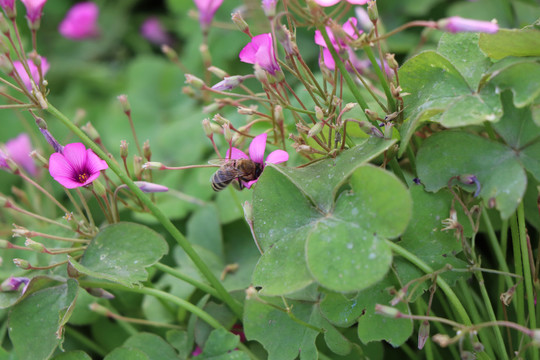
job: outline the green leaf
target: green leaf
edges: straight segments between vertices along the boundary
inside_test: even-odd
[[[145,268],[155,264],[168,250],[167,244],[160,234],[143,225],[132,223],[118,223],[103,228],[89,245],[79,263],[71,259],[70,263],[81,273],[97,278],[120,283],[126,286],[132,286],[147,279],[148,274]]]
[[[71,351],[63,353],[62,353],[54,357],[53,360],[91,360],[92,358],[82,350],[73,350],[75,351]]]
[[[166,332],[166,336],[167,342],[173,346],[178,352],[178,357],[182,360],[187,359],[191,352],[191,348],[188,344],[188,336],[186,330],[171,330]]]
[[[294,321],[286,313],[266,304],[254,299],[246,300],[244,314],[244,329],[247,340],[256,340],[261,343],[268,353],[268,360],[291,360],[296,359],[299,354],[317,352],[314,342],[318,332]],[[295,317],[305,322],[309,322],[312,312],[312,305],[308,303],[293,301],[288,303],[292,308]],[[279,307],[285,307],[281,298],[269,298],[263,297],[264,301],[275,305]]]
[[[268,167],[260,179],[254,196],[255,231],[258,242],[267,246],[269,237],[275,243],[264,252],[256,267],[253,276],[253,285],[262,287],[261,294],[276,295],[288,294],[303,289],[315,281],[320,285],[339,292],[349,292],[363,289],[382,279],[391,265],[392,254],[383,238],[394,238],[404,231],[410,218],[412,204],[407,190],[395,176],[381,169],[365,165],[356,168],[350,179],[351,190],[342,192],[330,212],[326,213],[311,203],[295,185],[287,179],[300,177],[289,168],[287,178],[281,169]],[[338,182],[323,172],[318,175],[321,182],[331,181],[325,190],[330,193],[337,191],[333,186],[340,187],[343,183],[343,178]],[[322,186],[311,184],[312,189]]]
[[[142,351],[138,349],[134,348],[129,348],[121,347],[115,349],[104,358],[104,360],[127,360],[125,359],[134,360],[150,360],[150,358]]]
[[[540,81],[540,63],[526,59],[518,63],[514,63],[507,67],[495,72],[489,83],[495,84],[499,91],[508,89],[511,90],[514,95],[514,103],[516,107],[520,108],[531,104],[540,94],[540,88],[538,84]]]
[[[524,29],[520,30],[516,29],[501,29],[495,34],[480,34],[479,45],[482,51],[487,54],[490,58],[497,60],[509,56],[540,56],[540,31],[535,29]]]
[[[396,279],[395,275],[391,272],[384,280],[376,284],[372,287],[361,291],[356,298],[358,305],[365,310],[363,314],[358,321],[358,336],[363,343],[384,340],[396,347],[401,345],[411,336],[413,329],[413,325],[412,320],[401,318],[391,318],[375,313],[375,305],[380,304],[387,305],[393,297],[388,293],[388,288],[400,286]],[[411,313],[405,303],[400,303],[395,306],[399,311],[407,314]]]
[[[235,335],[222,328],[211,331],[202,353],[196,358],[199,359],[217,360],[236,359],[248,360],[250,358],[245,353],[238,351],[234,351],[237,347],[240,340],[238,335]]]
[[[194,211],[187,223],[186,237],[192,244],[196,244],[209,250],[214,252],[218,256],[223,257],[223,243],[218,211],[214,205],[207,205]]]
[[[137,349],[143,352],[147,356],[149,360],[177,360],[177,356],[172,346],[159,336],[154,334],[141,332],[130,337],[123,345],[123,347],[128,348]]]
[[[70,318],[69,323],[73,325],[85,325],[93,323],[97,319],[101,316],[94,311],[90,310],[90,304],[95,303],[99,303],[103,305],[106,299],[100,299],[93,296],[89,294],[85,289],[79,288],[77,299],[73,313]]]
[[[514,212],[522,198],[526,187],[526,175],[514,152],[509,148],[503,145],[484,138],[467,133],[447,131],[435,134],[427,139],[422,145],[418,152],[417,159],[417,169],[419,178],[425,185],[427,191],[434,192],[447,186],[452,177],[463,175],[475,175],[479,182],[481,187],[479,195],[488,207],[494,199],[496,208],[500,211],[502,219],[506,219]],[[470,191],[476,189],[468,185],[463,187]]]
[[[493,63],[481,51],[478,44],[479,33],[445,33],[442,35],[438,45],[437,51],[452,63],[463,76],[472,89],[476,89],[482,77]]]
[[[331,351],[338,355],[344,356],[350,353],[352,349],[352,345],[350,341],[327,320],[322,316],[319,306],[314,306],[311,318],[310,323],[324,329],[324,339],[327,345]]]
[[[33,293],[13,307],[9,316],[9,335],[14,347],[15,352],[20,359],[48,359],[61,342],[62,336],[62,327],[67,320],[65,315],[69,315],[69,309],[72,307],[77,296],[78,284],[76,280],[69,279],[63,284],[42,289]]]
[[[399,70],[400,83],[404,93],[410,94],[404,98],[405,104],[405,116],[406,120],[401,129],[402,145],[400,149],[400,155],[404,152],[407,144],[419,124],[424,121],[436,121],[447,127],[458,127],[483,123],[485,121],[497,121],[502,114],[501,108],[498,96],[493,87],[485,87],[478,93],[475,86],[479,80],[480,73],[485,69],[486,65],[476,53],[476,68],[465,70],[465,66],[460,63],[465,60],[471,60],[467,55],[461,54],[451,57],[459,64],[459,69],[464,71],[463,75],[454,64],[440,54],[433,51],[426,51],[408,60]],[[474,37],[466,37],[467,43],[460,45],[465,48],[474,46]],[[441,48],[445,52],[450,52],[453,46],[443,43]]]

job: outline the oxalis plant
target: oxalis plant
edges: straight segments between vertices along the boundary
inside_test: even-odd
[[[540,330],[538,320],[540,197],[540,63],[540,8],[535,1],[419,2],[347,0],[287,0],[232,2],[219,0],[167,1],[168,14],[146,18],[151,10],[136,2],[81,2],[68,9],[66,3],[41,0],[3,0],[0,21],[0,92],[6,132],[0,154],[2,172],[0,332],[0,355],[7,359],[352,359],[539,359]],[[141,23],[140,36],[129,25]]]

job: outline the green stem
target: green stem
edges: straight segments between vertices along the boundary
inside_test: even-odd
[[[390,160],[389,164],[392,169],[392,170],[397,177],[404,183],[402,184],[407,184],[405,177],[402,171],[396,158],[395,157]]]
[[[517,215],[515,214],[511,216],[510,224],[511,232],[513,248],[513,252],[515,268],[514,270],[517,275],[523,277],[523,269],[521,261],[522,257],[520,248],[519,233]],[[526,326],[524,310],[524,294],[523,283],[516,286],[514,301],[516,303],[518,324]]]
[[[461,322],[468,326],[472,324],[470,319],[465,309],[450,286],[448,284],[442,277],[438,276],[436,281],[438,286],[446,295],[448,299],[452,305],[454,309],[459,316]],[[402,247],[389,240],[386,240],[386,244],[397,254],[401,256],[416,266],[420,269],[427,274],[435,272],[435,271],[418,257]]]
[[[199,281],[193,278],[188,276],[180,271],[177,270],[161,263],[157,263],[153,266],[159,270],[170,275],[188,283],[205,292],[216,298],[220,299],[220,297],[216,290],[206,284]]]
[[[372,68],[374,69],[375,73],[379,79],[387,98],[388,107],[391,113],[396,111],[396,105],[394,97],[393,97],[386,78],[385,74],[381,71],[381,67],[385,68],[384,67],[384,60],[380,59],[381,64],[379,65],[376,60],[372,50],[370,46],[364,46],[363,49],[368,57],[372,64]]]
[[[521,252],[523,265],[523,269],[525,288],[527,296],[528,314],[530,326],[531,329],[536,329],[536,319],[534,299],[532,275],[531,272],[531,267],[529,261],[529,253],[527,243],[527,238],[525,220],[523,200],[518,206],[517,212],[518,222],[519,236],[521,248]],[[537,360],[539,354],[533,345],[532,350],[532,359]]]
[[[68,325],[65,329],[66,335],[68,335],[75,339],[77,341],[96,353],[101,357],[105,357],[106,353],[108,352],[99,345],[84,335],[73,328],[69,326]]]
[[[128,186],[131,190],[144,204],[153,214],[156,218],[178,243],[209,282],[216,290],[222,299],[230,308],[240,320],[243,314],[243,308],[241,304],[230,295],[219,280],[196,252],[184,236],[157,206],[153,203],[149,197],[145,195],[123,171],[121,167],[115,162],[110,159],[104,151],[98,146],[63,114],[52,105],[49,102],[47,111],[57,118],[70,130],[76,135],[103,160],[106,161],[110,169],[119,177],[122,182]]]

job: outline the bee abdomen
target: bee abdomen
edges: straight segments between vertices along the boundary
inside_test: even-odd
[[[219,172],[218,172],[213,175],[213,176],[211,180],[212,189],[217,192],[222,190],[228,186],[232,181],[233,179],[227,180],[229,179],[222,179]]]

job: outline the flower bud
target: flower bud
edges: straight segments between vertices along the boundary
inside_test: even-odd
[[[246,115],[253,115],[254,113],[254,109],[241,106],[240,105],[237,109],[237,111],[239,114]]]
[[[450,337],[448,335],[444,334],[435,334],[432,338],[433,342],[437,343],[438,345],[442,347],[446,347],[452,343],[452,341]]]
[[[421,324],[419,328],[418,335],[418,348],[419,350],[423,349],[424,346],[426,342],[429,337],[430,329],[430,325],[428,321],[424,320]]]
[[[93,188],[93,189],[97,195],[101,197],[105,197],[107,194],[106,190],[102,183],[97,179],[92,182]]]
[[[164,44],[164,45],[161,46],[161,50],[167,57],[167,58],[173,62],[177,62],[178,60],[178,54],[169,46]]]
[[[142,157],[138,156],[133,156],[133,168],[134,174],[137,179],[139,179],[141,178],[142,170]]]
[[[233,138],[233,134],[230,128],[230,124],[227,123],[222,126],[223,130],[224,137],[227,143],[232,143]]]
[[[5,249],[10,248],[10,242],[6,240],[2,239],[0,239],[0,249]]]
[[[143,166],[142,164],[142,169],[149,170],[163,170],[167,168],[160,162],[146,162]]]
[[[117,96],[117,99],[120,103],[125,114],[129,114],[131,112],[131,108],[127,95],[123,94]]]
[[[492,34],[498,32],[499,27],[496,22],[478,21],[480,20],[467,19],[456,16],[448,18],[441,19],[437,23],[437,28],[440,30],[452,33],[463,32],[480,32]]]
[[[149,142],[149,140],[146,140],[143,144],[143,153],[144,157],[147,161],[151,161],[151,158],[152,154]]]
[[[250,35],[250,32],[249,27],[245,20],[244,20],[240,11],[237,11],[232,14],[232,20],[239,30],[246,34]]]
[[[387,63],[390,68],[394,70],[398,69],[399,65],[395,59],[395,54],[392,54],[388,53],[385,55],[386,61]]]
[[[10,31],[10,27],[3,14],[1,12],[0,15],[0,33],[1,31],[4,35],[9,36]]]
[[[322,131],[323,127],[324,126],[322,122],[317,122],[308,132],[308,137],[312,137],[316,136]]]
[[[258,293],[258,291],[253,286],[249,286],[246,290],[246,300],[250,300],[256,297]]]
[[[277,41],[281,44],[287,55],[293,55],[297,53],[298,53],[298,49],[296,45],[292,40],[292,36],[290,32],[285,26],[286,25],[278,25],[275,29]]]
[[[185,79],[186,79],[185,83],[190,85],[197,89],[201,89],[205,86],[204,81],[197,77],[193,75],[189,74],[185,74]]]
[[[231,123],[228,119],[224,118],[221,114],[216,114],[212,119],[212,120],[220,125],[226,125],[224,124],[230,125]]]
[[[213,133],[210,121],[207,118],[202,120],[202,126],[206,136],[210,138],[214,137],[213,136]]]
[[[369,119],[373,122],[375,122],[380,119],[377,113],[378,112],[373,111],[369,109],[365,109],[365,113]]]
[[[234,75],[236,76],[232,76],[226,77],[221,81],[217,83],[211,87],[213,90],[220,91],[226,91],[231,90],[237,87],[243,82],[246,77],[238,75]]]
[[[99,144],[101,143],[101,139],[99,134],[96,129],[95,129],[91,123],[92,122],[87,122],[86,125],[82,126],[81,128],[88,136],[93,141]]]
[[[276,105],[273,110],[274,119],[277,124],[283,124],[284,120],[284,115],[282,106],[278,105]]]
[[[305,125],[301,123],[296,123],[296,126],[298,133],[303,134],[308,134],[310,130],[310,128]]]
[[[535,329],[531,330],[533,331],[532,339],[534,344],[537,346],[539,346],[540,344],[540,329]]]
[[[221,109],[221,105],[216,102],[214,102],[202,108],[202,112],[207,114],[209,113],[213,113]]]
[[[31,267],[30,263],[26,260],[18,258],[14,258],[13,261],[14,264],[19,268],[26,270],[30,269]]]
[[[276,6],[277,0],[262,0],[262,7],[265,14],[268,18],[272,19],[276,14]]]
[[[101,298],[108,299],[114,299],[115,297],[113,294],[101,288],[85,288],[85,289],[90,295]]]
[[[48,160],[45,158],[35,150],[32,150],[29,154],[30,157],[35,161],[45,167],[48,167]]]
[[[399,318],[401,313],[400,312],[400,311],[392,307],[387,306],[379,304],[375,304],[375,313],[386,316],[394,318]]]
[[[367,10],[369,18],[373,24],[376,24],[379,18],[378,11],[376,3],[376,1],[369,1],[368,4]]]
[[[29,238],[28,237],[25,241],[25,246],[30,249],[39,252],[46,252],[46,249],[44,245]]]
[[[161,185],[149,182],[143,181],[135,181],[134,183],[145,193],[168,192],[167,191],[169,190],[168,187]]]
[[[0,290],[3,291],[18,291],[21,285],[24,284],[23,293],[26,287],[26,286],[30,281],[30,279],[26,277],[16,277],[10,276],[10,277],[3,281],[1,285],[0,286]]]
[[[121,140],[120,149],[120,155],[123,160],[125,160],[128,156],[128,144],[126,140]]]
[[[211,66],[206,69],[217,77],[221,79],[223,79],[228,76],[228,73],[225,71],[215,66]]]

